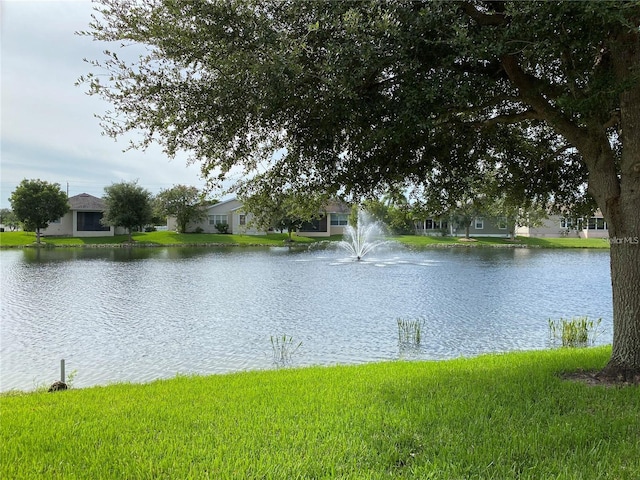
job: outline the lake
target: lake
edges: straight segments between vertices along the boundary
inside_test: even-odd
[[[212,374],[282,367],[273,360],[284,335],[290,340],[288,366],[351,364],[400,359],[434,360],[496,352],[550,347],[548,320],[587,315],[591,319],[602,318],[597,345],[612,342],[612,309],[608,251],[579,249],[555,250],[515,248],[438,248],[415,250],[400,246],[385,247],[356,262],[334,246],[316,246],[302,249],[237,247],[215,248],[91,248],[21,249],[0,251],[1,298],[0,337],[0,390],[29,390],[48,385],[59,378],[60,359],[66,359],[66,372],[74,372],[74,388],[116,382],[143,382],[185,374]],[[420,345],[399,341],[398,319],[423,322]]]

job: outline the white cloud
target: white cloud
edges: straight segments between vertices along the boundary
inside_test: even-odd
[[[90,70],[83,58],[98,59],[106,46],[74,33],[88,28],[93,9],[90,1],[28,1],[6,1],[2,2],[1,77],[1,98],[0,207],[9,207],[8,197],[23,178],[36,178],[59,183],[65,188],[68,181],[70,195],[86,192],[100,197],[105,186],[121,181],[138,180],[140,185],[155,193],[179,183],[201,187],[204,183],[200,178],[198,165],[186,166],[186,156],[171,160],[157,148],[150,148],[147,152],[135,151],[122,152],[127,146],[127,141],[118,141],[102,136],[99,122],[94,115],[102,113],[110,107],[99,99],[87,96],[83,87],[74,85],[78,78]]]

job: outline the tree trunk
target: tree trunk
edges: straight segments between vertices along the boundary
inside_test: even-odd
[[[599,198],[598,202],[608,222],[611,247],[611,277],[613,297],[613,339],[611,359],[600,375],[604,377],[629,381],[640,380],[640,86],[636,80],[635,85],[620,95],[619,131],[623,146],[616,178],[618,182],[619,194]],[[640,65],[640,35],[636,32],[630,32],[618,38],[618,48],[613,56],[616,76],[625,81]]]
[[[610,237],[611,245],[611,277],[613,296],[613,316],[614,322],[613,335],[612,354],[606,368],[598,375],[609,378],[630,381],[640,375],[640,237]]]
[[[620,193],[619,197],[609,200],[606,205],[611,247],[611,276],[613,296],[613,319],[614,327],[611,359],[600,375],[612,378],[631,381],[640,379],[640,85],[621,95],[620,118],[623,142],[623,151],[621,156],[619,177]],[[636,52],[638,63],[640,63],[640,53]]]

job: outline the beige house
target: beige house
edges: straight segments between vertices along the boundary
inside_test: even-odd
[[[312,237],[328,237],[334,235],[343,235],[345,231],[351,211],[350,206],[339,201],[334,201],[327,204],[325,212],[319,219],[306,223],[299,229],[298,233],[303,236]]]
[[[587,238],[608,238],[609,234],[607,224],[601,212],[598,209],[593,216],[586,219],[581,219],[575,224],[569,219],[559,215],[551,215],[544,221],[542,225],[535,227],[516,227],[516,235],[528,237],[564,237]]]
[[[247,235],[263,235],[269,232],[256,228],[252,223],[253,215],[244,211],[242,202],[234,198],[206,207],[206,217],[201,221],[188,223],[187,232],[201,231],[205,233],[220,233],[216,225],[227,224],[227,233]],[[316,237],[327,237],[333,235],[342,235],[347,224],[350,210],[348,206],[339,202],[331,202],[326,209],[326,214],[322,215],[320,219],[304,224],[298,232],[303,236]],[[168,230],[177,230],[176,217],[170,216],[167,220]]]
[[[513,225],[510,226],[506,217],[477,216],[473,218],[468,227],[470,237],[509,237],[511,229],[513,231]],[[466,226],[447,219],[428,217],[421,221],[414,223],[415,231],[416,235],[437,236],[445,235],[459,237],[464,237],[466,234]]]
[[[42,235],[49,236],[97,237],[104,236],[114,236],[116,232],[114,226],[104,226],[101,222],[105,208],[104,200],[85,193],[68,198],[70,209],[62,218],[50,223],[48,227],[42,231]],[[124,233],[120,231],[116,233]]]
[[[259,230],[252,226],[251,221],[253,216],[244,212],[242,203],[238,200],[234,198],[206,207],[206,215],[203,220],[196,222],[190,222],[187,226],[187,232],[202,231],[202,233],[220,233],[216,225],[224,224],[227,225],[227,233],[249,235],[262,235],[267,232]],[[168,230],[177,230],[177,223],[175,217],[171,216],[167,218],[167,224]]]

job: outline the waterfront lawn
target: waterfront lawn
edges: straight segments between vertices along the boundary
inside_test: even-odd
[[[518,245],[542,248],[609,248],[609,243],[604,239],[560,238],[537,238],[519,237],[515,240],[491,237],[477,237],[468,242],[456,237],[402,235],[390,237],[392,240],[405,245],[415,247],[454,246],[501,246]],[[133,234],[134,245],[178,246],[183,245],[251,245],[280,246],[287,243],[289,234],[249,235],[241,235],[194,233],[182,234],[171,231],[157,231],[155,232],[139,232]],[[65,237],[42,237],[41,241],[46,246],[65,246],[120,245],[128,242],[128,235],[87,238]],[[34,232],[0,232],[0,247],[18,247],[35,245],[36,237]],[[293,234],[293,244],[308,244],[321,241],[341,241],[343,236],[319,237],[309,237]]]
[[[116,478],[199,478],[234,479],[333,478],[366,479],[399,478],[444,479],[564,478],[633,479],[640,471],[640,387],[606,388],[560,379],[561,372],[602,368],[611,353],[609,347],[512,353],[438,362],[390,362],[365,365],[274,370],[204,377],[181,377],[140,385],[121,384],[51,393],[41,392],[0,396],[0,478]]]
[[[417,247],[445,246],[462,245],[470,247],[477,246],[520,246],[544,248],[598,248],[605,249],[609,248],[609,243],[606,239],[562,238],[545,238],[517,237],[514,241],[508,238],[498,237],[475,237],[468,241],[458,237],[428,236],[404,235],[392,237],[394,240],[406,245]]]
[[[194,233],[182,234],[171,231],[157,231],[153,232],[137,232],[132,235],[134,245],[163,245],[167,246],[190,245],[251,245],[282,246],[288,239],[288,234],[250,235],[242,235]],[[100,245],[120,245],[128,242],[128,235],[118,235],[114,236],[94,237],[41,237],[41,242],[46,246],[75,246]],[[4,247],[31,246],[36,243],[36,235],[32,232],[0,232],[0,245]],[[293,239],[295,243],[313,243],[316,239],[294,235]]]

